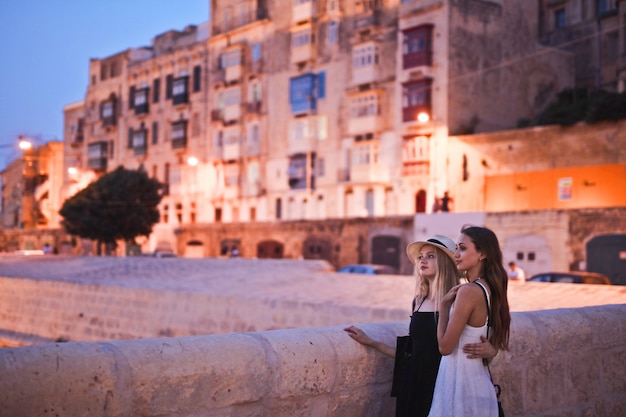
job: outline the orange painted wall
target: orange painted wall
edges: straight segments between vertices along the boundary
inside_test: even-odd
[[[590,208],[626,206],[626,164],[613,164],[607,165],[567,167],[541,171],[521,172],[512,174],[491,176],[486,177],[485,186],[485,211],[492,212],[526,210]],[[559,188],[559,182],[571,177],[571,187],[569,191],[563,187]]]

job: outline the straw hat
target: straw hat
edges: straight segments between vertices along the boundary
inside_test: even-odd
[[[408,245],[406,249],[407,255],[413,264],[417,264],[420,251],[424,245],[430,245],[441,249],[455,263],[455,258],[454,254],[456,250],[456,243],[451,239],[442,235],[432,235],[427,239],[413,242]]]

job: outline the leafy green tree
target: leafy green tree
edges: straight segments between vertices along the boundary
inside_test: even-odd
[[[62,223],[68,233],[84,238],[92,239],[98,241],[98,254],[102,243],[115,247],[116,241],[122,239],[128,242],[133,242],[137,236],[148,236],[152,231],[152,226],[159,221],[159,213],[157,206],[160,202],[162,197],[160,193],[161,185],[157,180],[149,178],[143,170],[128,170],[120,166],[112,172],[107,173],[66,201],[59,212],[64,219]]]
[[[566,89],[557,94],[557,100],[550,105],[539,117],[537,121],[537,125],[543,125],[558,124],[564,126],[572,125],[578,122],[584,121],[588,123],[594,123],[602,121],[611,121],[620,120],[626,118],[626,93],[612,93],[604,91],[598,91],[588,92],[583,89]]]

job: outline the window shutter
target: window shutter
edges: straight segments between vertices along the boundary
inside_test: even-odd
[[[134,105],[135,97],[135,87],[133,86],[131,86],[129,92],[129,109],[133,109]]]
[[[173,75],[169,74],[171,75],[167,75],[166,80],[166,99],[170,99],[172,98],[173,82]]]
[[[133,148],[133,132],[134,134],[133,128],[129,128],[128,133],[128,144],[127,144],[129,149],[132,148]]]
[[[201,90],[201,75],[202,71],[200,66],[195,66],[193,70],[193,92],[197,92]]]
[[[326,97],[325,96],[325,71],[321,71],[317,76],[317,98],[321,99]]]

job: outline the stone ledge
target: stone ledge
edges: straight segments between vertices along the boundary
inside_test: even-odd
[[[116,416],[259,416],[393,416],[393,401],[389,396],[392,367],[391,360],[351,340],[339,326],[206,336],[118,341],[106,343],[57,343],[19,348],[0,348],[0,407],[7,416],[27,415]],[[503,402],[508,416],[529,417],[552,415],[612,417],[626,414],[626,385],[622,373],[626,346],[626,304],[596,307],[513,313],[510,351],[499,354],[492,366],[493,378],[503,386]],[[369,333],[390,342],[406,331],[406,322],[363,324]]]

